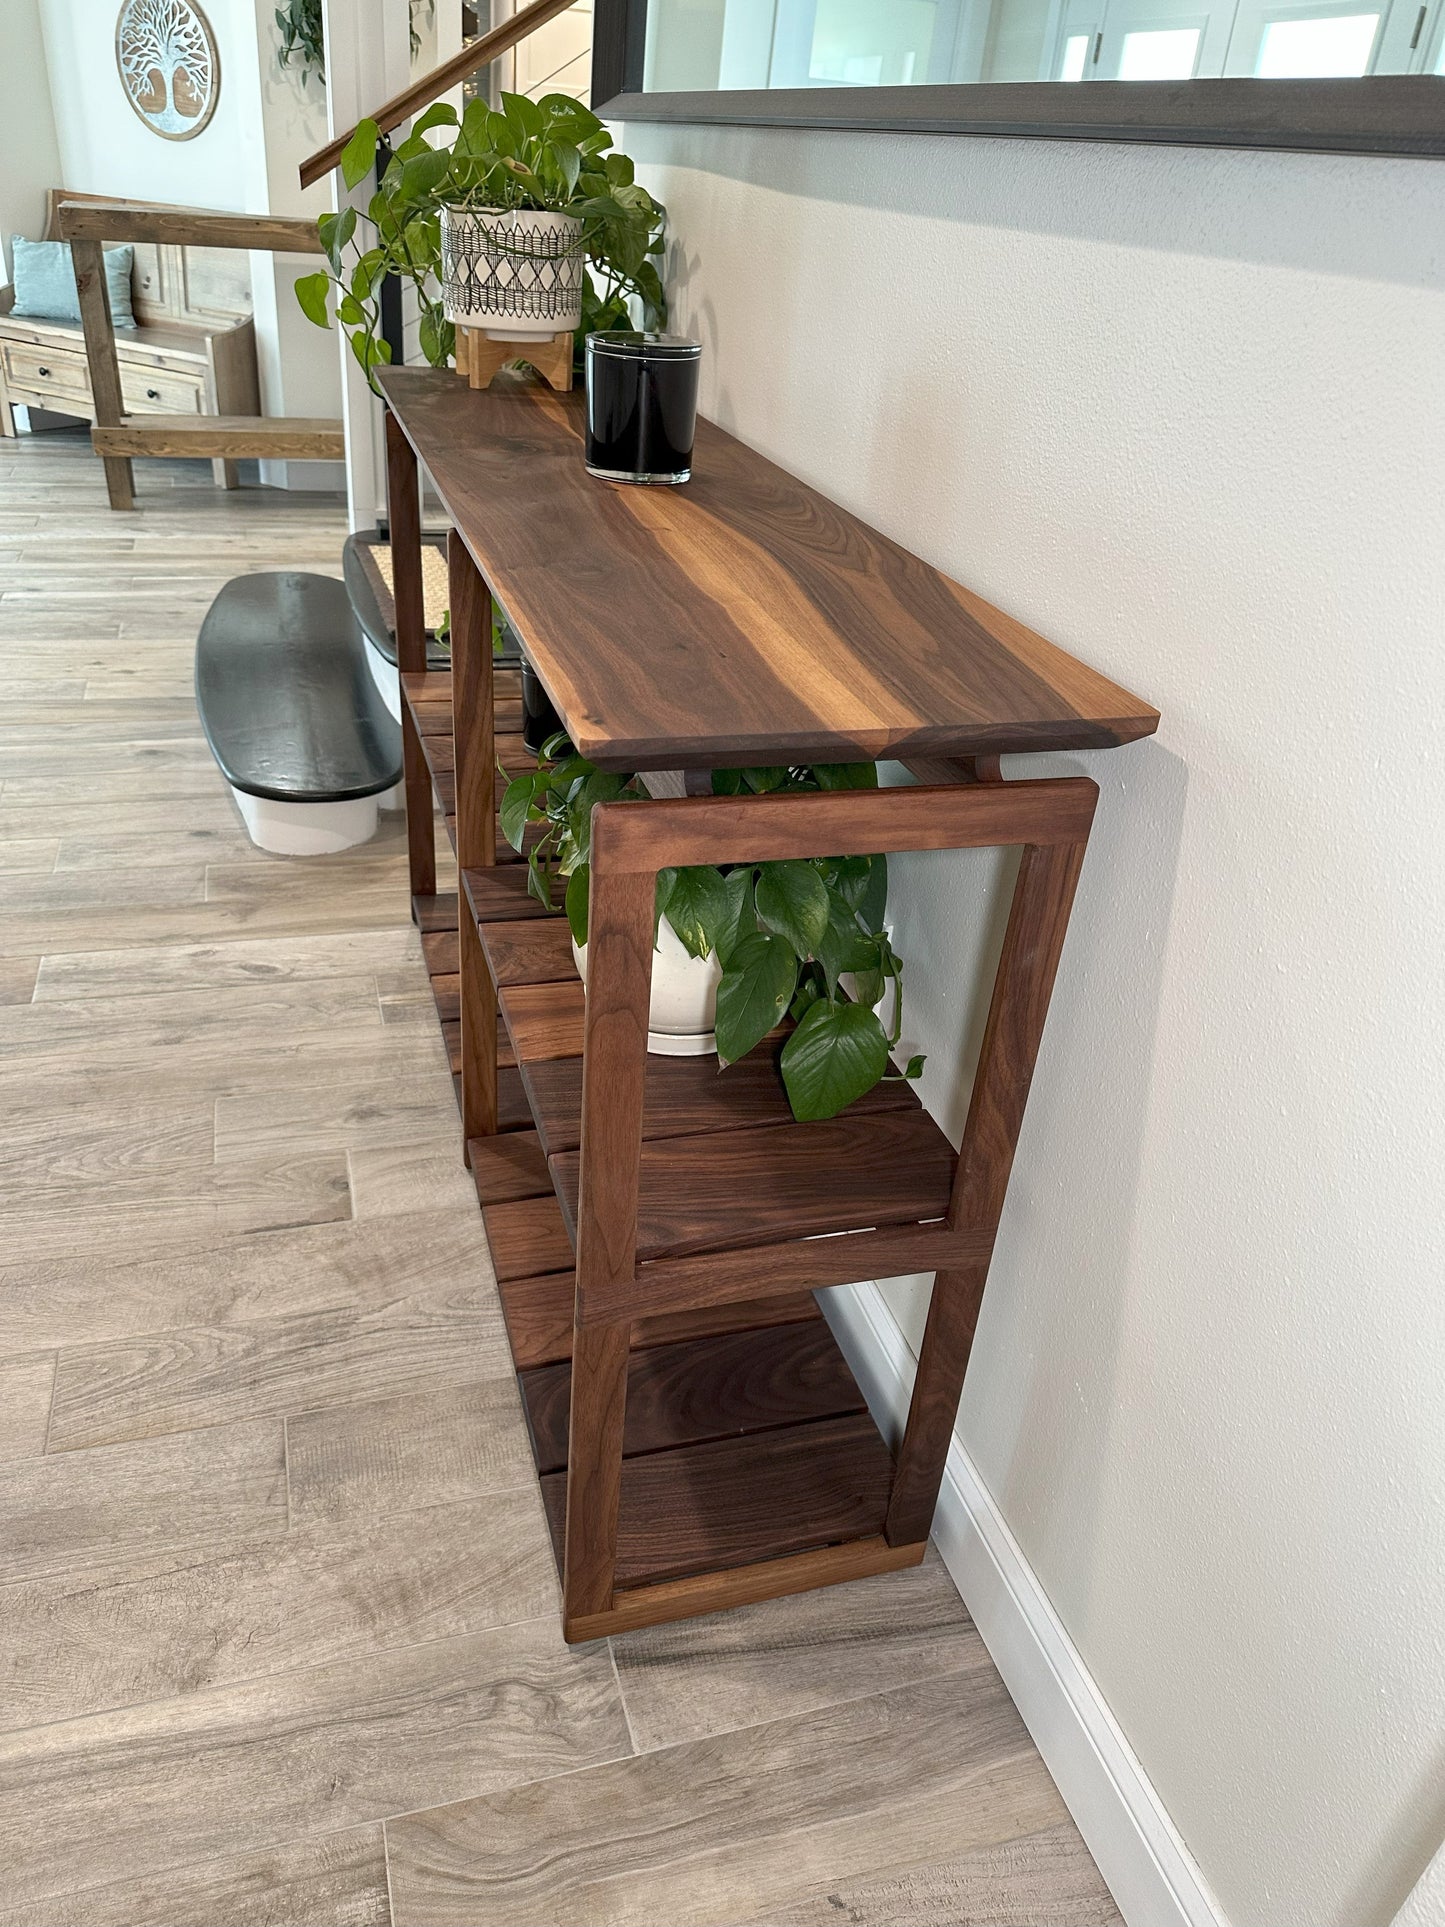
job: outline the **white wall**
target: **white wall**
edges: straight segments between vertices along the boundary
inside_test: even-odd
[[[1390,1920],[1445,1832],[1445,1307],[1439,1253],[1445,806],[1441,801],[1445,502],[1445,167],[1431,162],[634,124],[623,132],[676,235],[675,322],[704,338],[706,412],[1163,710],[1157,741],[1053,764],[1096,775],[1104,789],[966,1389],[963,1440],[1166,1805],[1236,1927],[1367,1927]],[[996,857],[921,857],[896,866],[893,905],[910,970],[909,1044],[929,1052],[924,1099],[957,1137],[1006,878]],[[890,1285],[896,1315],[916,1339],[922,1293]]]
[[[60,161],[48,89],[38,0],[6,0],[0,7],[0,129],[0,240],[8,279],[11,237],[40,238],[43,229],[46,191],[60,184]]]
[[[183,143],[160,139],[131,110],[117,75],[114,54],[115,4],[110,0],[39,0],[63,184],[76,191],[129,196],[235,211],[317,215],[332,204],[327,183],[302,193],[296,171],[302,158],[326,141],[325,101],[313,80],[303,92],[297,79],[278,65],[272,0],[207,0],[206,13],[217,38],[222,80],[216,111],[202,133]],[[252,253],[250,261],[264,411],[330,417],[340,413],[340,385],[334,341],[307,323],[295,303],[292,285],[297,274],[314,270],[315,259]],[[339,464],[264,464],[267,479],[305,486],[339,486]]]

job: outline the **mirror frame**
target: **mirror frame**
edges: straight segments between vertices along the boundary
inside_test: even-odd
[[[1431,157],[1445,157],[1445,76],[1377,75],[1354,79],[1274,80],[1215,78],[1188,81],[992,82],[883,87],[646,92],[643,85],[647,0],[595,0],[591,94],[594,111],[607,120],[841,129]]]

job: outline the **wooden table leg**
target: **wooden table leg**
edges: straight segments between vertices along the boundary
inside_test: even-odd
[[[991,1002],[949,1212],[950,1227],[983,1232],[992,1243],[1001,1213],[1086,843],[1024,847]],[[929,1536],[989,1267],[986,1259],[936,1276],[885,1529],[890,1544],[903,1546]]]
[[[399,676],[426,673],[426,648],[421,549],[419,481],[416,457],[390,410],[385,415],[388,488],[388,509]],[[431,781],[410,705],[402,698],[403,767],[406,803],[410,883],[412,898],[436,895],[435,829]]]
[[[120,427],[123,419],[124,406],[101,242],[94,240],[73,240],[70,244],[91,385],[95,424],[99,427]],[[111,509],[131,510],[135,506],[133,465],[129,457],[107,455],[102,458]]]
[[[609,870],[606,826],[594,812],[581,1132],[581,1165],[576,1276],[579,1299],[587,1290],[634,1277],[638,1195],[653,938],[654,874]],[[564,1636],[582,1620],[610,1608],[613,1596],[621,1483],[630,1319],[575,1328],[572,1367],[564,1577]]]
[[[490,593],[455,528],[448,537],[449,596],[451,628],[453,729],[456,794],[456,846],[459,871],[490,867],[496,862],[496,821],[494,795],[495,725]],[[458,892],[463,1141],[497,1132],[497,1011],[494,991],[465,889]]]

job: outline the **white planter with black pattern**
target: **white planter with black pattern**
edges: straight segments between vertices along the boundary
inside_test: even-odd
[[[548,338],[580,326],[585,259],[582,243],[583,222],[575,216],[540,210],[494,210],[445,207],[441,214],[442,292],[445,316],[454,324],[479,330],[495,340]]]

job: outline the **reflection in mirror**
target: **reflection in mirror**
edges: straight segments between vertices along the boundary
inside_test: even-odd
[[[887,0],[648,0],[644,87],[654,92],[898,86],[1003,81],[1173,80],[1206,77],[1335,78],[1391,73],[1445,74],[1445,0]]]

